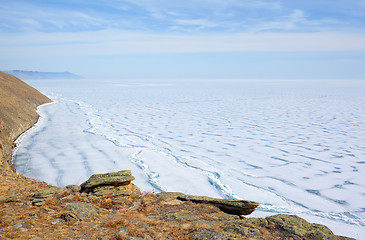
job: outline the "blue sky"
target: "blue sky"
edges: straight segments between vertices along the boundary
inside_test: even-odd
[[[92,78],[318,78],[365,79],[365,0],[226,0],[92,0],[46,0],[0,0],[0,70],[16,69],[46,71],[68,71]]]

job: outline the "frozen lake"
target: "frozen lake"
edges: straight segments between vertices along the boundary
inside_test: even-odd
[[[217,80],[213,81],[193,80],[186,81],[134,80],[36,80],[27,82],[53,99],[56,103],[43,106],[38,110],[42,117],[36,127],[20,138],[21,143],[13,156],[13,160],[19,173],[59,186],[83,183],[91,174],[130,169],[136,178],[135,182],[143,191],[179,191],[184,193],[229,198],[239,198],[261,202],[260,207],[251,216],[264,216],[277,213],[296,214],[310,221],[325,224],[338,234],[359,238],[365,234],[365,84],[361,82],[337,81],[251,81]]]

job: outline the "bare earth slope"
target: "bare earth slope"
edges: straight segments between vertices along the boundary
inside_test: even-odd
[[[0,152],[0,157],[3,165],[4,161],[9,162],[11,157],[11,147],[10,143],[16,139],[19,135],[33,125],[38,120],[38,115],[35,111],[37,106],[52,101],[38,91],[17,78],[13,76],[0,71],[0,145],[1,143]]]
[[[89,180],[79,186],[75,185],[64,188],[53,187],[45,183],[16,174],[10,167],[12,146],[15,138],[34,124],[37,120],[38,116],[35,111],[37,106],[51,101],[48,98],[13,76],[0,72],[0,239],[136,239],[280,239],[348,239],[343,237],[335,236],[327,227],[317,224],[312,224],[296,216],[286,215],[276,215],[265,218],[247,218],[233,214],[227,214],[227,207],[222,200],[185,195],[180,193],[140,194],[139,189],[131,182],[134,178],[129,171],[92,175]],[[232,213],[231,208],[234,204],[228,199],[229,208],[228,212]],[[256,203],[247,201],[255,207]]]

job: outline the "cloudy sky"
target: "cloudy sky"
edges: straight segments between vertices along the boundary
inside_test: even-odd
[[[365,79],[365,0],[162,0],[0,0],[0,70],[17,69],[43,71],[69,71],[91,78],[319,78]]]

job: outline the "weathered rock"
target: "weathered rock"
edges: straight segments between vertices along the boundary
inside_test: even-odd
[[[139,202],[135,202],[132,204],[133,205],[129,207],[128,210],[135,211],[136,211],[142,208],[142,204]]]
[[[132,193],[132,191],[124,188],[123,187],[105,186],[101,186],[97,187],[92,190],[93,194],[97,195],[98,196],[111,197],[126,196],[130,196]]]
[[[173,198],[172,197],[176,198],[185,194],[178,192],[160,192],[162,193],[157,193],[156,196],[158,199],[163,201],[169,198]]]
[[[92,205],[87,203],[75,202],[73,203],[66,204],[66,209],[69,211],[65,214],[64,214],[62,218],[67,221],[84,220],[89,218],[96,217],[98,214],[97,209]]]
[[[85,182],[81,186],[81,192],[85,192],[89,194],[93,194],[94,196],[108,198],[115,200],[121,203],[129,203],[130,195],[136,196],[140,194],[139,188],[130,182],[135,179],[132,175],[130,170],[124,170],[124,171],[102,174],[97,174],[93,175]]]
[[[210,204],[219,207],[223,211],[230,214],[239,215],[248,215],[252,213],[259,205],[259,203],[252,201],[243,200],[227,199],[220,199],[203,196],[187,195],[182,193],[174,192],[169,193],[160,193],[156,196],[161,199],[165,199],[171,197],[177,197],[177,199],[184,201],[191,201],[195,203],[199,203]]]
[[[4,203],[16,202],[20,202],[21,201],[19,197],[17,196],[9,196],[11,197],[7,197],[4,201]]]
[[[63,214],[61,217],[64,221],[68,222],[73,221],[79,221],[80,219],[73,213],[65,213],[67,214]]]
[[[65,188],[71,190],[73,192],[80,192],[81,191],[81,187],[78,185],[68,185],[66,186],[65,187]]]
[[[259,205],[259,203],[252,201],[243,200],[225,199],[219,199],[202,196],[185,195],[183,196],[179,196],[178,199],[195,202],[196,203],[201,203],[210,204],[218,207],[223,211],[230,214],[239,215],[248,215],[252,213]]]
[[[259,229],[252,227],[246,226],[240,221],[236,221],[229,224],[228,223],[224,230],[235,234],[239,234],[245,237],[256,239],[263,239],[262,234]]]
[[[244,224],[252,225],[258,227],[263,227],[267,228],[268,226],[268,221],[264,218],[247,218],[245,219],[241,219],[240,221]]]
[[[61,191],[60,188],[54,187],[52,187],[37,193],[32,196],[33,197],[32,204],[35,206],[42,206],[45,202],[48,199],[52,197],[53,197],[53,195]]]
[[[96,174],[92,175],[89,179],[80,185],[81,187],[81,191],[88,192],[94,188],[100,186],[110,185],[115,186],[126,185],[130,183],[131,181],[135,179],[132,175],[131,171],[129,170],[123,170],[123,171],[101,174]]]
[[[202,229],[190,234],[190,239],[195,240],[229,240],[234,239],[229,236],[221,232],[211,229]]]
[[[308,239],[319,239],[323,240],[336,239],[346,239],[339,236],[334,235],[332,231],[324,225],[316,224],[312,224],[303,219],[299,217],[294,215],[290,215],[278,214],[279,215],[274,215],[266,218],[270,226],[274,227],[276,229],[281,230],[284,234],[291,235],[295,235],[299,237],[299,239],[305,238]],[[345,238],[348,239],[350,238]]]
[[[43,211],[48,214],[55,214],[58,212],[56,210],[49,208],[43,208]]]
[[[135,196],[140,196],[142,194],[139,187],[138,186],[131,183],[132,187],[132,195]]]
[[[33,200],[32,205],[35,206],[41,206],[45,204],[45,200],[41,200],[37,199],[38,200]]]
[[[33,195],[33,198],[46,199],[51,197],[56,193],[60,191],[60,189],[56,187],[51,187],[53,188],[49,188],[45,190],[39,192]]]

